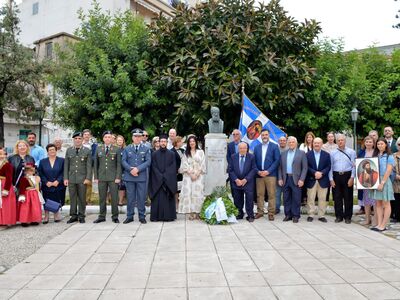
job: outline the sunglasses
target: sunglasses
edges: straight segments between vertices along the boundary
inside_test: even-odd
[[[147,137],[149,136],[145,134],[143,136]]]

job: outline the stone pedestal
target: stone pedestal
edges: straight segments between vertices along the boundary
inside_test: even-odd
[[[215,187],[220,186],[226,186],[227,172],[226,173],[227,167],[226,155],[227,153],[227,136],[222,133],[210,133],[205,136],[205,145],[206,167],[207,172],[205,176],[205,195],[210,195]]]

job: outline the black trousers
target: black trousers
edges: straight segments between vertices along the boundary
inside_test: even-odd
[[[394,201],[390,201],[391,205],[391,218],[395,219],[398,222],[400,222],[400,193],[394,193],[395,200]]]
[[[253,199],[255,198],[253,190],[249,189],[245,190],[246,189],[239,189],[233,188],[232,191],[232,195],[234,199],[234,203],[236,207],[239,211],[239,217],[243,217],[243,207],[245,206],[246,213],[249,218],[254,218],[254,214],[253,209],[254,205],[254,201]],[[234,183],[231,184],[234,185]]]
[[[335,183],[335,188],[332,189],[333,197],[334,202],[335,214],[337,218],[351,219],[353,212],[353,187],[348,187],[348,181],[351,177],[351,171],[347,172],[333,172],[333,179]],[[342,209],[344,205],[344,210]]]

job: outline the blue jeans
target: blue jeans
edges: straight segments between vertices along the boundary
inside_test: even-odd
[[[145,219],[145,203],[147,195],[147,182],[145,181],[141,182],[125,181],[127,197],[127,218],[133,218],[134,214],[134,208],[136,203],[139,214],[139,219]]]

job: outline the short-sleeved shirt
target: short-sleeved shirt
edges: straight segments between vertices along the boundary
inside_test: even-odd
[[[390,164],[393,168],[395,165],[395,163],[393,155],[389,155],[389,157],[386,153],[382,155],[380,155],[378,156],[379,160],[379,164],[380,176],[383,177],[387,169],[387,165]]]

